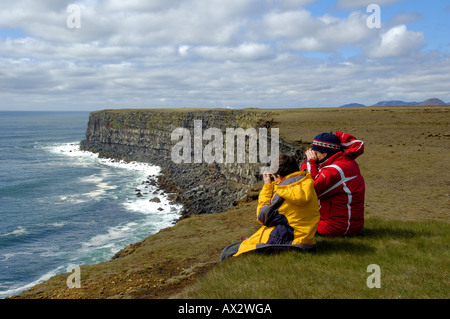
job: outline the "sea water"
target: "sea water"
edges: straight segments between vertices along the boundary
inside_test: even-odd
[[[160,167],[142,163],[127,163],[99,158],[96,154],[79,150],[79,143],[85,136],[89,113],[85,112],[0,112],[0,299],[19,293],[59,273],[68,273],[76,266],[92,264],[108,260],[124,247],[172,225],[180,217],[181,205],[171,204],[164,193],[146,181],[156,178],[160,171]],[[156,196],[160,198],[160,202],[149,201]],[[138,198],[137,189],[143,196]]]

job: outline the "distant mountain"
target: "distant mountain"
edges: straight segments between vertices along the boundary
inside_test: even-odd
[[[420,104],[421,103],[415,102],[407,102],[395,100],[391,100],[393,101],[381,101],[374,105],[372,106],[416,106]]]
[[[357,103],[351,103],[349,104],[348,104],[340,106],[341,107],[364,107],[365,105]]]
[[[385,101],[381,101],[371,106],[435,106],[446,105],[450,105],[450,103],[446,103],[441,100],[437,98],[432,98],[422,102],[407,102],[396,100]],[[364,107],[365,105],[357,103],[352,103],[340,106],[341,107]]]
[[[436,98],[431,98],[433,99],[429,99],[419,104],[419,105],[424,106],[432,106],[445,105],[449,105],[447,104],[441,100]]]

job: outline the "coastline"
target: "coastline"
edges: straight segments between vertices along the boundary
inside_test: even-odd
[[[366,142],[370,149],[362,158],[360,164],[368,186],[366,208],[368,218],[380,218],[387,221],[449,222],[450,218],[443,199],[447,196],[441,191],[431,196],[430,190],[438,191],[437,186],[444,180],[442,174],[431,166],[423,167],[420,163],[433,161],[438,151],[442,151],[442,143],[448,143],[447,123],[445,119],[450,109],[446,107],[426,108],[401,108],[363,108],[332,110],[288,110],[274,118],[282,128],[286,122],[282,135],[290,140],[303,136],[309,137],[332,126],[340,126],[342,130],[351,132]],[[221,213],[198,215],[191,215],[187,218],[182,218],[172,227],[164,229],[125,249],[123,253],[107,262],[81,268],[83,288],[70,290],[65,287],[66,274],[58,276],[13,298],[172,298],[177,296],[182,290],[217,264],[221,249],[231,242],[238,240],[238,235],[249,234],[255,229],[254,216],[255,200],[248,195],[234,206]],[[428,177],[425,181],[413,172],[420,166]],[[421,198],[421,207],[416,206],[413,200],[405,201],[404,198]],[[402,184],[398,179],[398,170],[404,173]],[[301,119],[296,122],[291,119],[301,113]],[[304,117],[312,121],[307,125],[297,125],[305,122]],[[400,164],[396,159],[399,155],[404,159]],[[411,136],[411,127],[415,127],[414,136]]]
[[[50,153],[77,158],[87,158],[101,165],[124,172],[131,171],[140,172],[139,182],[129,191],[130,198],[122,202],[124,209],[136,212],[141,215],[147,215],[156,221],[150,227],[155,229],[150,234],[156,233],[163,229],[174,226],[182,216],[182,206],[176,196],[171,192],[167,181],[163,184],[157,181],[164,179],[160,167],[149,163],[119,161],[107,158],[99,158],[98,154],[80,150],[78,142],[70,142],[66,143],[58,143],[41,146],[45,151]],[[101,232],[86,238],[86,242],[80,243],[85,254],[94,256],[97,249],[102,249],[102,246],[120,245],[120,242],[113,244],[116,240],[132,242],[118,249],[108,258],[100,262],[105,262],[120,256],[122,250],[126,250],[128,246],[134,245],[148,236],[143,237],[138,235],[141,230],[136,230],[130,233],[131,237],[128,239],[120,234],[121,228],[126,231],[128,225],[118,226],[105,233]],[[39,278],[19,286],[14,286],[2,291],[2,298],[10,298],[46,281],[51,278],[67,271],[69,266],[79,264],[71,258],[61,265],[43,274]],[[64,196],[60,199],[77,205],[90,199],[94,199],[115,190],[118,186],[105,183],[100,179],[89,177],[81,180],[91,183],[97,183],[97,189],[88,194],[70,195]],[[158,222],[154,219],[157,215],[153,211],[160,215],[167,215]],[[99,261],[93,261],[86,264],[82,263],[76,266],[95,264]],[[141,238],[133,242],[132,239],[137,236]],[[132,184],[133,177],[127,183]],[[129,221],[130,227],[135,222]],[[58,224],[64,226],[65,221]],[[107,240],[111,236],[112,242]],[[139,227],[145,230],[145,226]]]
[[[222,249],[232,241],[237,241],[241,233],[248,234],[256,230],[253,214],[256,204],[255,199],[249,198],[239,202],[236,206],[220,213],[197,215],[192,215],[187,218],[181,218],[177,223],[124,248],[109,260],[101,263],[80,267],[81,281],[81,287],[69,289],[66,284],[71,272],[59,274],[16,295],[6,298],[11,300],[18,299],[167,299],[174,298],[197,279],[219,264],[219,259]]]

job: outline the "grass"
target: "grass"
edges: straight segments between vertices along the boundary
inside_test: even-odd
[[[386,221],[379,219],[368,219],[363,236],[348,238],[332,238],[318,237],[318,250],[313,253],[302,253],[291,251],[275,255],[267,255],[252,253],[224,261],[220,266],[216,267],[186,290],[179,296],[185,298],[218,298],[222,299],[239,298],[251,299],[266,298],[287,299],[322,298],[448,298],[450,290],[448,277],[450,264],[448,247],[449,241],[449,224],[437,222],[416,222]],[[367,272],[367,267],[372,264],[380,265],[381,288],[368,288],[367,279],[373,272]]]

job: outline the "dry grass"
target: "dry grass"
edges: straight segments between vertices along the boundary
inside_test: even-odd
[[[271,115],[280,129],[280,135],[289,141],[302,140],[309,143],[318,133],[338,130],[349,133],[365,142],[365,153],[357,160],[366,182],[366,209],[370,214],[387,219],[414,220],[434,220],[449,221],[450,178],[446,172],[450,172],[450,107],[391,107],[315,109],[302,109],[275,111]]]

